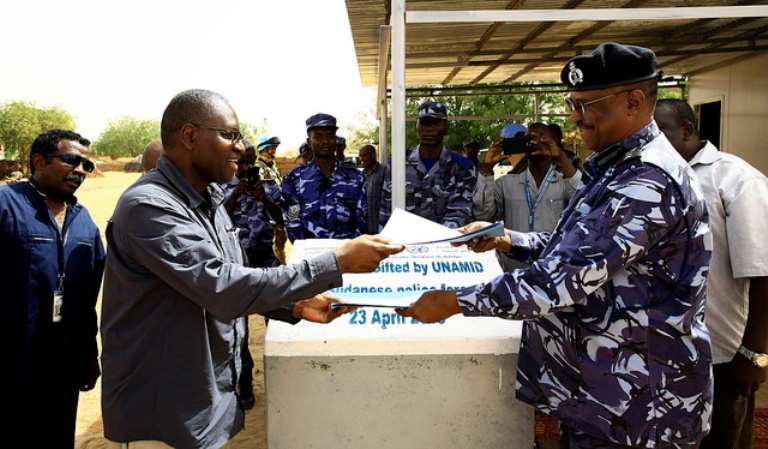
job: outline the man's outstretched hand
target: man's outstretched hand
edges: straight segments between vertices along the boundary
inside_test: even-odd
[[[378,267],[380,262],[392,255],[403,251],[405,247],[402,245],[388,245],[390,240],[377,236],[363,235],[346,242],[335,251],[342,273],[367,273],[372,272]]]
[[[397,308],[395,312],[404,317],[410,317],[424,323],[434,323],[439,322],[456,314],[461,313],[457,298],[456,291],[436,290],[424,292],[417,301],[407,308]]]
[[[309,321],[320,323],[329,323],[345,313],[356,310],[356,307],[346,307],[332,308],[330,304],[342,302],[328,294],[320,294],[312,298],[298,301],[294,303],[293,314],[294,318],[298,318]]]

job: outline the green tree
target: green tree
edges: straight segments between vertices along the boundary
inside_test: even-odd
[[[27,173],[29,169],[27,162],[32,143],[39,134],[55,128],[74,130],[76,127],[74,118],[66,111],[58,107],[40,108],[33,102],[14,101],[0,105],[0,141],[6,160],[19,160]]]
[[[526,125],[534,121],[536,113],[536,98],[538,94],[538,114],[566,114],[566,109],[562,93],[553,92],[548,84],[542,85],[538,83],[519,83],[517,87],[526,90],[527,93],[515,94],[488,94],[489,88],[508,89],[509,85],[484,84],[482,89],[472,85],[458,86],[451,86],[452,90],[444,92],[438,87],[416,87],[411,90],[416,93],[423,92],[431,94],[420,96],[414,95],[406,99],[406,117],[416,117],[418,105],[427,101],[435,101],[445,104],[448,112],[450,128],[444,143],[453,150],[461,153],[463,141],[470,137],[476,138],[482,147],[487,149],[499,136],[503,127],[512,122]],[[415,121],[409,120],[406,124],[406,146],[412,148],[419,143],[415,127]],[[565,131],[569,128],[566,117],[547,116],[539,120],[548,124],[558,123]],[[473,118],[462,120],[451,120],[451,117]],[[508,116],[518,117],[513,119]]]
[[[267,119],[263,117],[261,125],[255,125],[247,123],[241,122],[240,125],[240,129],[246,140],[255,146],[257,145],[259,139],[267,135],[268,123]]]
[[[580,148],[581,140],[574,124],[570,122],[564,99],[567,93],[556,91],[557,85],[553,81],[542,83],[521,83],[515,87],[527,93],[509,94],[487,93],[495,86],[497,92],[505,89],[510,90],[510,85],[484,85],[480,87],[471,85],[452,85],[450,90],[433,86],[422,86],[409,88],[409,95],[406,99],[406,147],[413,148],[419,143],[415,128],[415,120],[419,104],[428,101],[437,101],[446,105],[449,117],[450,129],[445,138],[445,144],[454,151],[462,152],[462,142],[469,137],[477,138],[482,148],[488,148],[499,136],[503,127],[511,122],[528,125],[536,120],[537,113],[541,122],[560,125],[564,135],[564,143],[571,149]],[[346,127],[348,152],[353,155],[361,145],[371,143],[378,144],[379,131],[374,106],[371,109],[360,113],[353,125]],[[680,98],[683,94],[679,87],[659,89],[659,98]],[[388,120],[389,136],[391,137],[391,120]],[[538,111],[536,111],[536,99],[538,95]],[[451,119],[464,116],[463,120]]]
[[[147,144],[151,141],[160,137],[160,124],[158,120],[153,120],[139,119],[129,116],[125,116],[108,122],[107,128],[92,145],[92,149],[95,154],[112,158],[129,157],[134,157],[141,154]]]
[[[379,129],[378,122],[375,115],[374,109],[360,111],[356,116],[352,124],[344,127],[344,130],[340,130],[339,135],[346,137],[347,148],[345,152],[346,156],[356,155],[362,146],[368,144],[373,144],[377,146],[379,138]]]

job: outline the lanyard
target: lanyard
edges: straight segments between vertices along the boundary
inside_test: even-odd
[[[548,171],[544,181],[534,203],[532,203],[532,199],[528,182],[528,169],[524,173],[524,183],[527,203],[529,210],[529,216],[528,223],[530,232],[534,231],[534,213],[536,209],[540,204],[542,200],[554,174],[554,165],[551,165]]]
[[[58,266],[57,285],[53,295],[52,303],[53,307],[52,314],[52,321],[55,323],[61,322],[63,317],[62,315],[63,297],[65,270],[65,264],[64,247],[66,244],[67,234],[65,233],[66,219],[66,214],[65,219],[61,229],[57,234],[56,238],[57,242],[57,258]]]

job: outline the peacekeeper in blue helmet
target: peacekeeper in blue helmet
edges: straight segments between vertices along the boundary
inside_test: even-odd
[[[450,228],[458,228],[472,222],[473,191],[476,183],[476,172],[474,164],[467,158],[450,150],[443,142],[449,128],[446,107],[442,103],[426,102],[419,106],[416,128],[419,139],[419,143],[415,149],[407,151],[405,168],[406,210],[422,217]],[[390,217],[392,207],[391,202],[392,194],[391,169],[388,165],[383,188],[380,215],[380,226],[384,226]],[[374,233],[379,230],[370,230]]]
[[[364,176],[351,164],[341,163],[336,159],[337,131],[336,118],[328,114],[319,113],[307,118],[306,123],[308,137],[307,142],[314,155],[313,159],[290,170],[284,178],[282,189],[284,204],[284,215],[288,237],[292,243],[298,239],[322,238],[341,239],[353,238],[366,233],[367,202]]]
[[[257,146],[258,154],[254,164],[259,170],[260,179],[265,182],[267,188],[274,186],[280,197],[274,202],[282,207],[282,199],[280,194],[283,178],[276,164],[276,155],[277,149],[281,142],[278,136],[266,136],[259,139]],[[285,250],[285,244],[287,240],[287,235],[281,215],[281,220],[272,220],[272,227],[274,236],[273,251],[280,263],[285,264],[287,260],[287,256]]]

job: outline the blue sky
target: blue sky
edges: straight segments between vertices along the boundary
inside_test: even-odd
[[[314,113],[325,112],[337,116],[341,133],[365,110],[373,110],[376,90],[361,86],[344,0],[225,0],[217,1],[185,0],[25,0],[0,2],[0,103],[12,100],[34,101],[39,106],[56,106],[64,108],[76,117],[79,132],[94,141],[109,121],[124,116],[159,120],[165,105],[179,91],[190,88],[204,88],[218,91],[230,99],[241,121],[258,125],[267,117],[269,133],[281,136],[283,152],[296,147],[306,138],[304,120]]]

